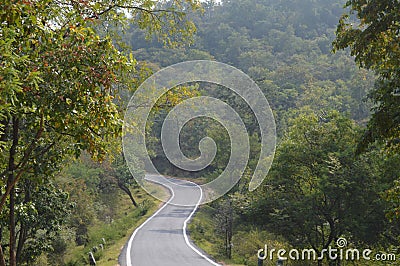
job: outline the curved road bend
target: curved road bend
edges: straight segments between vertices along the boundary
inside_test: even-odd
[[[202,266],[219,265],[210,259],[189,240],[186,231],[186,225],[197,208],[202,196],[201,188],[195,184],[184,180],[168,179],[170,182],[157,175],[147,175],[146,179],[159,183],[168,188],[172,195],[168,202],[161,207],[158,211],[135,230],[120,256],[119,261],[121,266]],[[173,204],[186,205],[188,206],[178,206]]]

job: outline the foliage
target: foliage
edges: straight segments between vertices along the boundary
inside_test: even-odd
[[[375,243],[384,226],[385,220],[383,209],[384,204],[382,200],[377,200],[384,187],[384,183],[379,179],[372,158],[354,158],[354,149],[357,137],[356,129],[352,121],[333,112],[321,117],[312,114],[301,116],[294,121],[288,134],[279,146],[274,166],[267,185],[266,193],[270,195],[269,202],[273,210],[270,222],[273,227],[274,232],[279,232],[287,238],[293,245],[302,246],[310,245],[318,252],[327,247],[341,236],[348,236],[354,241],[359,241],[370,244]],[[283,221],[285,227],[280,226]]]
[[[50,265],[64,265],[70,263],[84,264],[87,259],[87,252],[91,251],[94,246],[100,249],[98,245],[103,242],[102,237],[106,242],[104,253],[96,251],[96,256],[101,259],[110,252],[110,247],[115,252],[120,251],[121,239],[126,239],[131,232],[132,227],[144,216],[148,216],[150,211],[154,211],[157,206],[155,202],[145,191],[134,185],[126,184],[134,197],[138,207],[133,206],[129,198],[118,186],[116,173],[121,165],[115,165],[106,160],[101,163],[91,160],[89,154],[83,153],[79,159],[73,161],[58,174],[55,180],[56,186],[62,188],[68,195],[66,206],[72,206],[67,216],[63,216],[63,224],[56,237],[49,245],[51,252],[44,252],[40,258],[47,258]],[[113,261],[117,258],[119,254],[114,254]],[[130,181],[134,179],[130,175]]]
[[[387,191],[386,198],[390,203],[392,206],[392,208],[389,213],[389,217],[390,219],[394,219],[396,217],[400,217],[400,196],[399,198],[400,192],[400,182],[399,180],[395,180],[397,181],[394,181],[394,186],[390,189]]]
[[[386,151],[395,156],[400,150],[400,118],[399,113],[400,99],[399,95],[400,87],[400,50],[399,43],[400,39],[399,35],[400,25],[400,3],[397,1],[367,1],[354,0],[346,2],[347,11],[341,18],[337,27],[334,45],[335,50],[349,48],[351,53],[360,67],[373,70],[378,77],[373,90],[369,93],[368,98],[372,101],[374,105],[372,109],[373,112],[364,135],[358,146],[358,153],[367,151],[370,148],[374,148],[376,142],[383,143]],[[394,183],[392,188],[386,192],[386,198],[392,206],[389,216],[391,220],[395,217],[400,218],[398,211],[400,192],[397,188],[397,183]]]
[[[313,245],[318,249],[331,243],[342,235],[361,246],[372,245],[385,248],[398,244],[398,223],[395,217],[398,194],[391,188],[398,177],[396,162],[377,151],[372,149],[358,158],[354,157],[361,130],[370,118],[370,108],[383,101],[365,102],[367,96],[376,94],[374,87],[375,75],[367,69],[358,69],[354,59],[344,51],[331,52],[337,26],[345,1],[311,0],[272,1],[247,0],[243,1],[223,1],[219,4],[214,1],[203,3],[204,15],[191,14],[191,19],[197,24],[196,42],[190,47],[165,50],[154,38],[148,43],[137,41],[143,33],[137,28],[133,27],[127,36],[137,58],[151,61],[154,68],[163,67],[185,60],[210,58],[230,64],[242,70],[255,80],[266,96],[273,110],[276,119],[278,136],[282,141],[275,166],[269,177],[270,183],[249,195],[245,188],[246,176],[251,175],[259,150],[259,134],[257,122],[244,102],[224,88],[208,84],[199,84],[199,94],[218,98],[226,102],[237,111],[243,120],[250,135],[251,159],[243,179],[229,194],[234,206],[233,240],[244,225],[282,235],[292,244],[309,247]],[[161,122],[154,122],[151,132],[153,138],[150,148],[153,159],[158,165],[160,170],[172,175],[211,180],[224,170],[229,155],[229,141],[223,129],[215,122],[205,119],[194,119],[185,125],[180,134],[183,153],[191,157],[198,156],[198,140],[206,136],[213,137],[218,147],[217,156],[209,167],[199,172],[191,173],[180,171],[163,161],[164,156],[160,145],[156,145]],[[221,210],[221,214],[207,217],[211,225],[197,224],[198,232],[204,231],[204,239],[196,238],[196,242],[217,253],[229,255],[226,251],[226,235],[217,230],[228,216],[225,200],[212,203],[213,208]],[[317,143],[309,144],[303,132],[311,135]],[[393,116],[399,106],[394,101],[390,106]],[[161,111],[156,120],[164,118],[167,111]],[[396,222],[389,224],[385,217],[385,213]],[[376,119],[381,123],[388,123],[388,117]],[[232,259],[241,252],[233,248]],[[378,99],[386,99],[384,94],[382,90]],[[388,43],[398,49],[394,40]],[[386,15],[396,18],[395,12]],[[394,53],[392,62],[399,57]],[[382,196],[386,197],[390,203],[384,201]],[[377,9],[386,5],[378,4]],[[322,200],[327,196],[327,204]],[[378,77],[377,84],[383,81]]]
[[[25,219],[17,215],[18,192],[24,182],[37,182],[37,187],[45,189],[51,176],[56,172],[70,155],[79,156],[82,150],[87,150],[95,159],[102,160],[114,139],[119,136],[121,129],[120,109],[117,104],[119,91],[124,90],[132,91],[143,76],[135,59],[121,51],[122,44],[117,42],[116,33],[113,29],[126,26],[129,21],[170,45],[189,39],[195,29],[193,24],[186,19],[183,10],[194,10],[198,8],[197,1],[171,1],[168,6],[162,9],[158,7],[157,1],[55,1],[51,0],[39,1],[2,1],[0,15],[1,19],[0,118],[0,185],[4,188],[0,202],[0,211],[4,212],[9,211],[9,264],[13,265],[24,260],[16,243],[21,236],[16,231],[16,225]],[[6,259],[0,245],[0,265],[4,265]],[[43,248],[36,247],[38,254],[47,247],[43,242]],[[5,245],[7,240],[1,238],[1,244]],[[26,189],[25,195],[32,193]]]
[[[251,158],[243,178],[224,200],[213,203],[211,212],[200,223],[195,220],[193,236],[196,241],[222,258],[232,256],[233,261],[248,264],[253,263],[258,246],[266,242],[281,247],[287,242],[297,246],[322,248],[341,236],[359,244],[383,247],[398,246],[399,191],[398,187],[399,99],[399,6],[395,1],[347,0],[348,11],[336,26],[345,1],[313,0],[272,1],[266,0],[222,1],[220,5],[212,1],[202,2],[203,14],[193,13],[200,5],[194,0],[160,2],[151,0],[131,1],[11,1],[1,3],[0,54],[0,165],[2,196],[0,203],[1,247],[6,247],[11,255],[1,256],[13,264],[13,247],[18,262],[32,264],[41,252],[53,250],[48,262],[62,265],[66,246],[75,247],[80,257],[100,240],[100,233],[112,239],[112,228],[123,228],[117,237],[124,236],[130,218],[136,219],[147,212],[148,208],[125,164],[118,148],[113,147],[121,128],[121,107],[139,83],[152,71],[177,62],[194,59],[213,59],[234,65],[250,75],[264,92],[276,116],[279,136],[282,140],[273,169],[264,187],[251,194],[247,194],[246,185],[258,158],[260,137],[257,122],[245,102],[217,85],[199,84],[179,87],[162,97],[153,111],[148,127],[148,146],[152,159],[165,172],[179,176],[185,174],[167,163],[159,142],[161,122],[169,110],[184,99],[200,95],[220,98],[234,108],[242,118],[250,134]],[[211,136],[217,143],[218,153],[213,163],[203,171],[189,176],[212,179],[224,170],[228,158],[230,146],[226,132],[210,119],[196,119],[186,124],[181,133],[182,151],[189,157],[198,157],[197,143],[205,136]],[[139,207],[114,223],[118,211],[119,188]],[[367,152],[356,159],[353,155],[360,136],[358,125],[364,125],[369,118],[371,105],[373,114],[358,150]],[[356,68],[352,58],[344,52],[330,53],[336,27],[335,51],[349,47],[359,66],[376,71],[377,79],[368,70]],[[71,155],[81,157],[59,175],[58,170],[71,159]],[[381,147],[375,140],[385,143],[390,155],[376,151]],[[18,242],[24,243],[20,228],[27,228],[26,245],[19,246]],[[83,150],[87,150],[93,158],[103,160],[102,164],[91,162]],[[109,227],[95,232],[100,222]],[[56,186],[51,185],[55,173],[58,177]],[[363,102],[367,94],[373,103]],[[134,50],[128,54],[124,43]],[[283,235],[285,239],[276,240],[276,234]],[[58,186],[69,193],[68,199]],[[84,257],[75,263],[83,263],[88,258]],[[47,218],[39,222],[39,214]],[[387,224],[385,213],[392,222]]]
[[[55,250],[53,244],[59,237],[59,232],[67,217],[71,211],[72,206],[68,202],[68,194],[57,188],[51,183],[48,187],[41,186],[30,192],[31,201],[26,202],[27,196],[25,193],[25,200],[20,203],[16,206],[17,219],[20,230],[18,247],[22,248],[17,250],[20,263],[32,264],[42,252],[51,252]],[[28,182],[24,186],[29,186],[30,191],[32,188],[32,184]]]
[[[400,126],[398,110],[400,103],[400,97],[398,97],[400,82],[400,49],[399,45],[400,13],[400,3],[397,1],[367,1],[353,0],[347,2],[346,6],[348,10],[342,17],[339,22],[336,33],[337,37],[334,43],[335,49],[340,49],[349,48],[357,63],[362,67],[376,71],[378,78],[374,90],[370,92],[369,97],[374,103],[373,114],[368,124],[368,128],[359,146],[359,151],[365,151],[370,143],[371,145],[375,140],[385,141],[389,149],[394,149],[398,151],[400,135]]]

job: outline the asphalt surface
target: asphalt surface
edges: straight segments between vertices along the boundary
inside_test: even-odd
[[[168,179],[155,175],[147,175],[146,179],[161,184],[169,189],[171,194],[170,200],[165,204],[151,217],[147,220],[133,233],[125,247],[119,258],[120,266],[187,266],[201,266],[220,265],[213,261],[202,251],[191,242],[186,231],[186,225],[197,208],[202,196],[201,188],[195,184],[184,180]]]

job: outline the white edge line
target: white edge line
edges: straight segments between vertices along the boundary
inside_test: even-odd
[[[164,184],[158,183],[168,188],[171,192],[171,196],[169,200],[159,209],[150,217],[138,227],[135,230],[132,234],[128,242],[126,253],[126,265],[128,266],[132,266],[130,253],[131,253],[132,242],[134,238],[138,231],[152,219],[168,205],[173,199],[175,195],[173,189],[169,186]],[[157,183],[159,182],[153,181]]]
[[[187,245],[188,246],[196,253],[209,262],[213,265],[217,266],[221,266],[221,265],[215,262],[206,256],[192,245],[189,240],[187,234],[187,224],[188,222],[192,217],[198,208],[199,205],[203,197],[203,192],[200,186],[193,182],[185,180],[187,182],[191,183],[195,185],[199,188],[200,192],[200,197],[193,210],[188,217],[184,222],[183,228],[182,228],[185,241]],[[162,185],[166,187],[170,190],[172,195],[171,196],[169,200],[157,211],[143,223],[137,228],[135,230],[132,234],[128,242],[126,253],[126,262],[127,266],[132,266],[130,253],[132,245],[132,242],[138,231],[152,219],[160,212],[172,201],[175,196],[173,189],[169,186],[165,184],[160,183],[158,184]],[[157,181],[152,180],[150,181],[158,183]]]
[[[216,266],[221,266],[221,265],[215,262],[206,256],[204,254],[191,244],[188,238],[187,233],[187,224],[198,208],[199,205],[203,197],[203,192],[201,187],[195,183],[188,181],[186,181],[195,185],[199,188],[200,192],[200,198],[193,210],[186,220],[184,221],[183,232],[184,238],[187,245],[196,253],[206,260],[212,264]]]

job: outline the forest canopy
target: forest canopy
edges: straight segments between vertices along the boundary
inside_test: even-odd
[[[139,219],[153,206],[131,175],[143,175],[144,171],[129,172],[121,153],[120,138],[124,105],[140,83],[153,72],[175,63],[198,59],[215,60],[229,64],[248,74],[258,85],[271,105],[277,124],[278,145],[275,160],[263,184],[253,193],[248,193],[248,182],[255,168],[260,151],[260,130],[249,106],[237,95],[216,84],[184,84],[162,97],[150,116],[147,135],[149,154],[160,171],[166,174],[206,182],[215,179],[226,167],[230,151],[229,136],[221,125],[210,119],[196,119],[187,123],[180,134],[183,153],[194,158],[199,155],[198,143],[205,135],[213,138],[219,148],[214,161],[204,170],[194,173],[175,168],[166,158],[160,142],[160,128],[169,110],[185,99],[201,95],[221,99],[238,112],[249,134],[250,160],[240,182],[224,197],[201,208],[191,225],[191,236],[196,243],[217,259],[239,264],[255,265],[257,249],[267,241],[279,247],[312,247],[319,252],[343,236],[359,247],[398,252],[400,240],[400,158],[399,154],[400,122],[399,34],[400,8],[398,1],[330,0],[255,0],[207,1],[183,0],[161,1],[143,0],[99,1],[73,0],[17,1],[3,0],[0,12],[0,265],[32,265],[43,259],[48,265],[85,264],[92,244],[99,239],[90,229],[101,224],[108,228],[116,220],[125,222],[122,231],[127,232],[127,219]],[[82,253],[75,258],[66,249]],[[328,261],[329,265],[340,265],[341,261]],[[121,202],[128,202],[129,207],[124,209]]]

